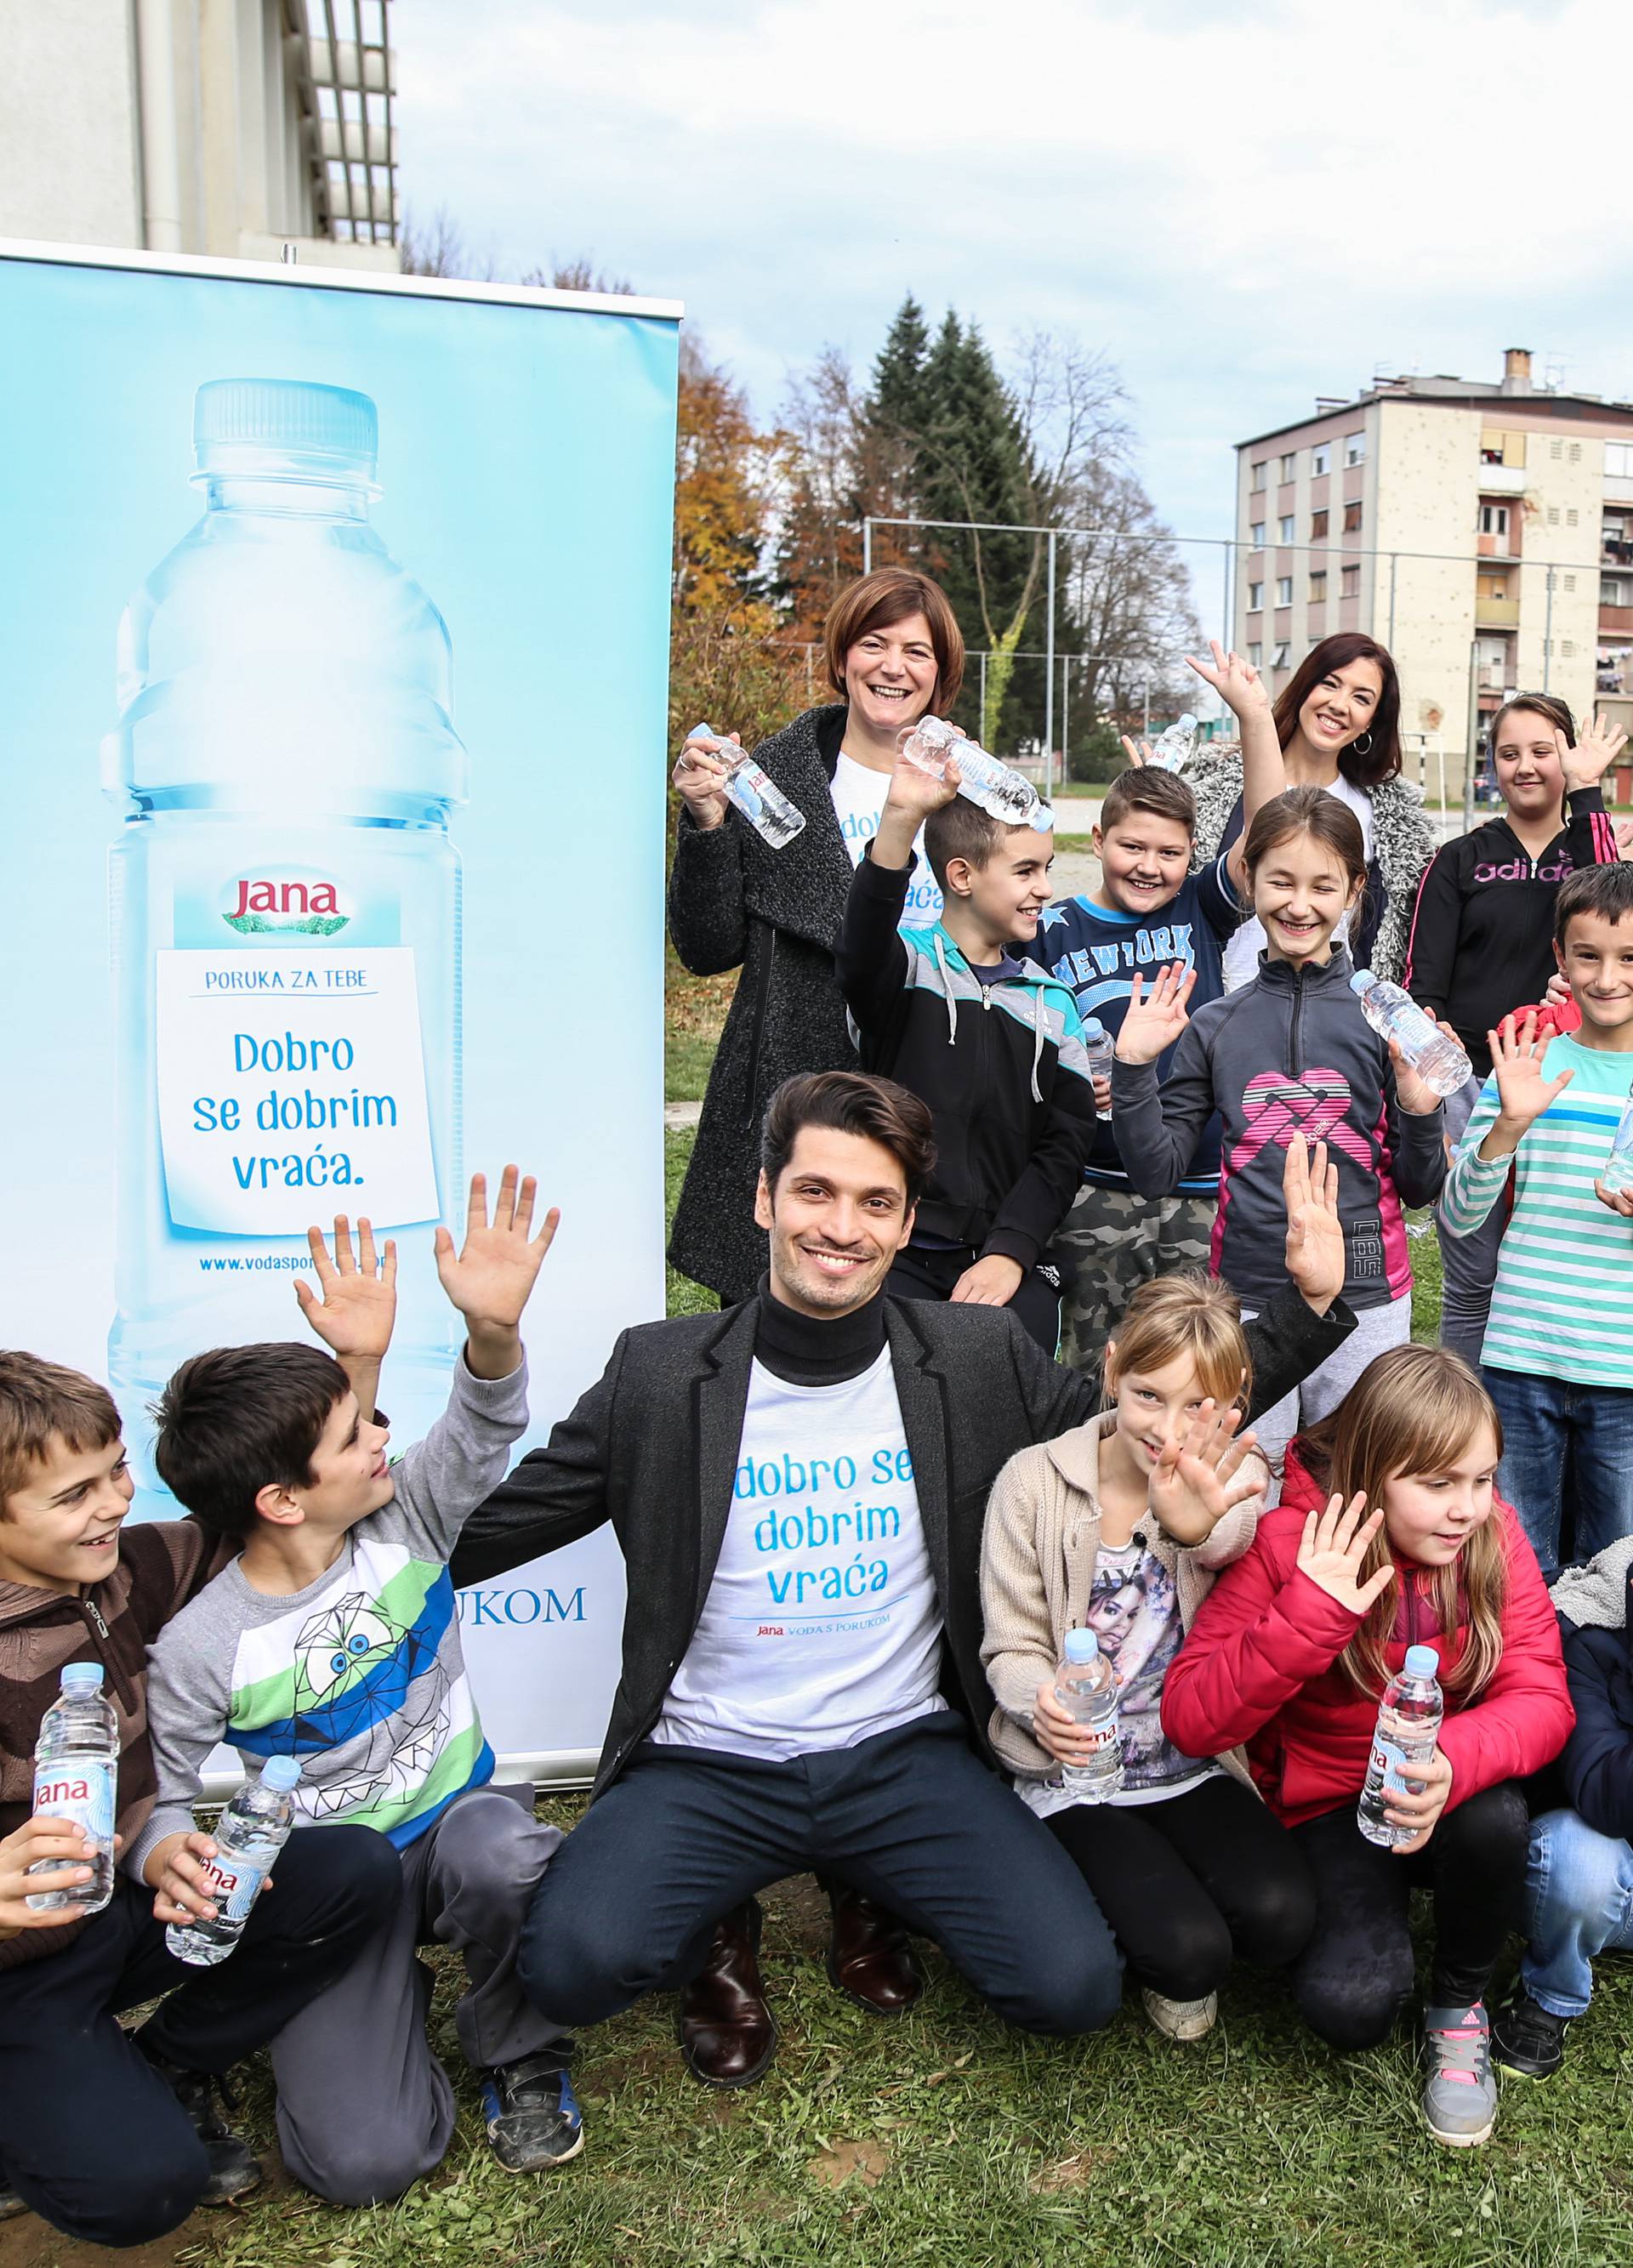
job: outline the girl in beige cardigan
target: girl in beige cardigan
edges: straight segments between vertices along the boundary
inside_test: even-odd
[[[1235,1955],[1270,1967],[1292,1960],[1313,1926],[1313,1894],[1300,1853],[1253,1790],[1240,1756],[1186,1757],[1163,1735],[1158,1712],[1163,1678],[1217,1571],[1249,1548],[1268,1476],[1250,1434],[1237,1439],[1250,1360],[1234,1295],[1216,1278],[1171,1275],[1142,1286],[1104,1356],[1109,1407],[1097,1420],[1017,1454],[1001,1472],[989,1503],[983,1543],[984,1665],[996,1701],[990,1735],[1023,1800],[1042,1816],[1079,1867],[1118,1939],[1156,2028],[1179,2039],[1200,2038],[1216,2020],[1218,1986]],[[1087,1803],[1063,1790],[1057,1767],[1084,1755],[1083,1735],[1054,1697],[1055,1675],[1068,1630],[1093,1628],[1119,1679],[1124,1786],[1108,1802]]]

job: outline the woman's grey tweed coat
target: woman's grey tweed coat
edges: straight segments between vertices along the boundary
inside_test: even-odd
[[[853,866],[831,801],[831,781],[848,711],[836,703],[804,712],[756,749],[757,759],[804,814],[807,827],[785,850],[775,851],[733,810],[719,828],[700,831],[683,810],[669,895],[669,931],[680,961],[696,975],[715,974],[741,965],[742,973],[710,1077],[693,1150],[672,1226],[669,1257],[678,1270],[717,1292],[727,1305],[752,1291],[767,1265],[766,1239],[751,1219],[761,1120],[770,1095],[785,1079],[800,1072],[857,1065],[832,961]]]

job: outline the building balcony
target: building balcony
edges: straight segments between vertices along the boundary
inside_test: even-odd
[[[1601,563],[1609,567],[1622,569],[1633,567],[1633,539],[1621,539],[1607,537],[1602,540],[1601,551]]]
[[[1514,629],[1518,627],[1519,616],[1519,601],[1516,595],[1494,596],[1477,592],[1474,600],[1474,622],[1477,630]]]
[[[1526,487],[1526,469],[1524,466],[1513,467],[1502,464],[1482,462],[1478,473],[1478,484],[1481,496],[1504,498],[1524,496]]]
[[[1520,548],[1518,533],[1511,529],[1508,534],[1501,534],[1479,533],[1476,536],[1476,554],[1482,559],[1505,560],[1520,556]]]
[[[1613,606],[1600,605],[1598,615],[1599,636],[1600,639],[1633,636],[1633,606]]]

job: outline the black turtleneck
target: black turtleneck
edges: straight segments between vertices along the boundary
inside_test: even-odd
[[[757,1359],[781,1381],[798,1386],[826,1386],[848,1382],[870,1368],[885,1343],[885,1292],[882,1289],[864,1307],[823,1320],[807,1316],[775,1297],[767,1278],[762,1278],[758,1289],[758,1316],[754,1352]]]

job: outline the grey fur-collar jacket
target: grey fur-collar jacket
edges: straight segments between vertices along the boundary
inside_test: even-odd
[[[1396,777],[1371,789],[1373,853],[1363,917],[1349,942],[1356,966],[1370,966],[1378,976],[1399,983],[1402,980],[1419,884],[1437,847],[1437,838],[1418,788]],[[1197,821],[1193,866],[1196,870],[1217,858],[1230,816],[1243,792],[1243,771],[1239,752],[1232,751],[1203,762],[1186,777],[1196,799]]]

